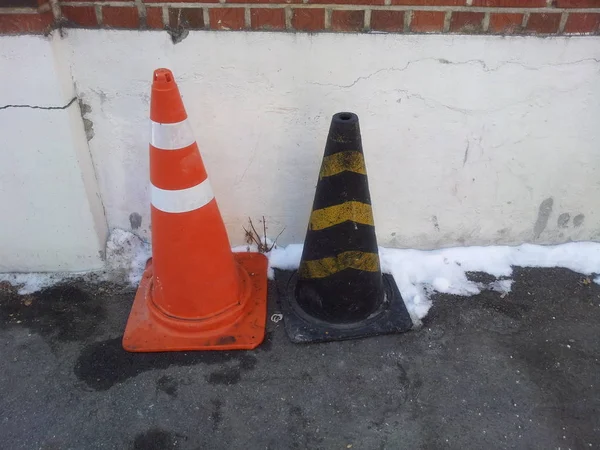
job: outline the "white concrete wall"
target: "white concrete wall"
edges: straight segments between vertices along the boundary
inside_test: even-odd
[[[57,35],[52,40],[34,36],[14,36],[0,38],[0,271],[37,271],[82,270],[103,267],[102,255],[106,238],[107,228],[77,101],[66,107],[74,96],[72,81]]]
[[[424,248],[458,245],[534,242],[550,243],[600,238],[600,39],[469,36],[432,36],[193,32],[181,44],[173,45],[166,33],[69,30],[67,34],[77,92],[92,109],[87,116],[93,123],[95,136],[90,143],[110,226],[130,228],[130,213],[142,215],[141,235],[149,235],[147,172],[147,119],[152,70],[163,65],[174,70],[233,243],[241,242],[246,218],[265,215],[273,235],[285,226],[282,242],[302,242],[311,206],[314,188],[331,114],[347,109],[359,114],[380,244]],[[562,213],[571,219],[560,227],[557,220]]]
[[[77,94],[84,104],[89,143],[109,227],[132,228],[145,238],[150,234],[148,176],[148,107],[152,70],[162,66],[171,68],[176,76],[233,244],[243,242],[243,227],[249,215],[256,221],[265,214],[272,236],[285,227],[282,244],[303,240],[330,118],[336,111],[351,110],[359,114],[379,238],[382,245],[422,248],[481,244],[552,243],[600,238],[600,37],[545,38],[525,37],[253,33],[237,32],[194,32],[175,46],[165,32],[90,30],[68,30],[60,43]],[[38,190],[28,194],[37,200],[29,210],[40,219],[54,215],[48,211],[60,196]],[[48,90],[37,86],[16,103],[64,103],[65,97],[50,99]],[[66,143],[63,135],[52,141],[56,161],[71,160],[75,145]],[[49,142],[47,135],[27,136],[26,151],[33,152]],[[3,183],[15,164],[4,151],[0,156]],[[17,85],[27,84],[27,72],[33,70],[25,61]],[[10,129],[26,126],[12,109]],[[2,224],[16,237],[21,226]],[[32,158],[22,163],[28,171]],[[43,112],[27,111],[29,117]],[[62,239],[56,248],[67,245]]]

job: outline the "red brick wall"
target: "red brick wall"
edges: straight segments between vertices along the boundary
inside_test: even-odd
[[[10,7],[0,7],[0,33],[46,33],[55,28],[68,27],[143,29],[167,29],[174,33],[188,29],[292,31],[427,33],[550,35],[578,34],[600,35],[600,0],[220,0],[181,0],[177,2],[162,0],[9,0]]]

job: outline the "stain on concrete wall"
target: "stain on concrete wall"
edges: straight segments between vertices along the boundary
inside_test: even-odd
[[[437,216],[435,215],[433,216],[432,216],[431,220],[436,231],[440,232],[440,228]]]
[[[568,213],[563,213],[561,214],[560,214],[557,220],[557,226],[560,228],[567,228],[570,220],[570,214]]]
[[[92,109],[90,105],[84,102],[83,99],[79,99],[79,104],[85,132],[88,142],[93,138],[95,134],[92,120],[85,116],[90,113],[91,113]]]
[[[582,226],[585,218],[584,214],[579,214],[575,216],[573,220],[573,223],[575,227],[579,227]]]
[[[537,219],[534,225],[534,239],[538,239],[543,231],[546,229],[550,215],[552,212],[554,201],[552,197],[549,197],[542,202],[539,207]]]
[[[132,230],[136,230],[139,229],[142,223],[142,218],[140,214],[135,212],[132,212],[129,217],[130,225]]]

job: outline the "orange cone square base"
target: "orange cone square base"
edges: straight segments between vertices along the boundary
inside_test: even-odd
[[[156,352],[173,351],[254,349],[262,343],[265,334],[267,299],[267,258],[261,253],[233,253],[240,270],[241,290],[240,303],[232,313],[221,319],[217,318],[209,320],[184,320],[171,317],[158,310],[152,300],[152,261],[149,261],[139,286],[123,336],[123,348],[131,352]],[[198,301],[202,301],[202,293],[198,291]]]

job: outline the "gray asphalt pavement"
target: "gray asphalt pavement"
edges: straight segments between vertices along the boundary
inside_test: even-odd
[[[0,287],[0,449],[356,449],[585,449],[600,448],[600,288],[581,275],[562,269],[515,269],[513,291],[503,299],[497,292],[486,292],[471,298],[437,295],[423,328],[405,334],[315,345],[293,345],[286,338],[282,323],[268,322],[267,339],[257,351],[154,354],[128,354],[121,349],[120,340],[135,291],[120,286],[73,281],[24,297],[5,284]],[[278,311],[274,285],[270,285],[269,315]]]

